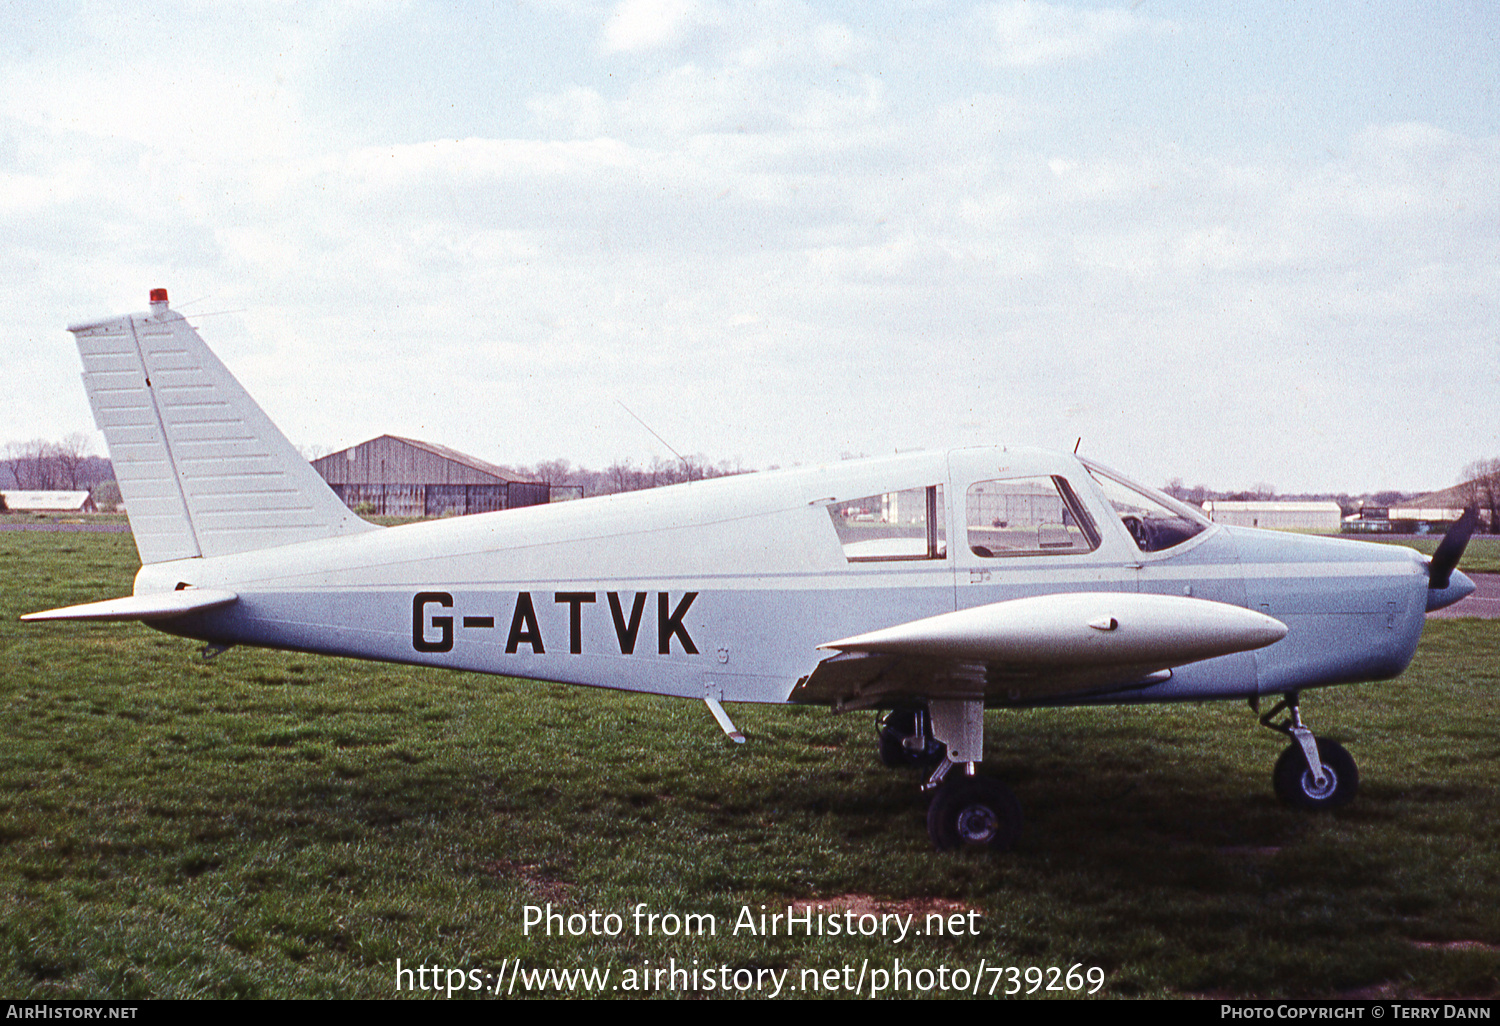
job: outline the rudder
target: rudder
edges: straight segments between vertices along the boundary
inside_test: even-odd
[[[350,511],[275,426],[181,315],[169,309],[165,289],[151,292],[151,312],[71,327],[83,362],[83,380],[97,424],[105,437],[143,565],[198,556],[209,557],[376,529]]]

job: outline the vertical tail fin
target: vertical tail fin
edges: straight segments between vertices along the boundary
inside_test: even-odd
[[[168,308],[166,289],[151,292],[151,312],[71,327],[83,361],[83,380],[98,427],[103,431],[143,564],[200,556],[209,557],[374,529],[350,511],[267,417],[181,315]]]

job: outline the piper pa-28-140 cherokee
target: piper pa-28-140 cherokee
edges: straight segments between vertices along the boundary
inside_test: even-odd
[[[672,487],[379,529],[353,514],[282,435],[158,288],[147,313],[73,326],[95,420],[105,435],[142,562],[132,596],[31,614],[23,619],[132,620],[206,643],[205,654],[251,645],[703,699],[727,734],[741,742],[722,702],[803,703],[886,711],[878,721],[879,754],[887,764],[930,766],[928,828],[935,846],[1009,848],[1021,830],[1020,804],[1002,783],[974,773],[983,756],[984,708],[1242,699],[1282,696],[1260,721],[1292,739],[1273,770],[1277,795],[1298,807],[1337,808],[1354,798],[1358,773],[1346,749],[1303,726],[1297,698],[1307,688],[1396,677],[1413,658],[1426,612],[1454,603],[1474,589],[1456,566],[1476,521],[1472,510],[1449,532],[1431,561],[1410,549],[1217,525],[1192,508],[1075,455],[1000,447],[917,453],[693,482]]]

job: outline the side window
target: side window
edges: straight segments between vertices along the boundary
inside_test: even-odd
[[[973,553],[984,558],[1085,553],[1098,548],[1099,536],[1095,526],[1064,478],[1054,476],[1017,478],[976,482],[968,489],[965,504],[968,546]]]
[[[942,485],[935,485],[839,501],[829,506],[830,516],[846,557],[850,562],[946,558],[946,544]]]

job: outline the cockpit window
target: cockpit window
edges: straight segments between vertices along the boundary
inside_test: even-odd
[[[1085,467],[1101,487],[1138,547],[1144,552],[1157,552],[1172,548],[1199,534],[1210,526],[1210,521],[1200,512],[1160,492],[1135,483],[1090,461],[1083,460]]]
[[[942,559],[946,557],[945,519],[941,484],[836,502],[829,507],[830,516],[846,557],[851,562],[921,559]]]
[[[1086,553],[1098,547],[1099,536],[1094,524],[1064,478],[1040,476],[979,481],[968,487],[965,504],[968,546],[975,555],[986,558]]]

